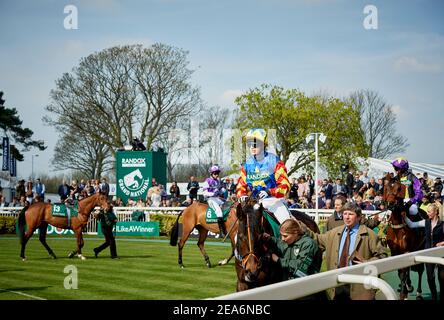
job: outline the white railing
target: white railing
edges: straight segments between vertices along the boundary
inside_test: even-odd
[[[344,268],[336,269],[305,277],[286,281],[240,292],[217,297],[212,299],[223,300],[291,300],[300,298],[348,283],[359,283],[363,284],[369,288],[380,289],[389,300],[397,299],[395,292],[384,280],[377,277],[379,275],[388,272],[408,267],[424,262],[444,264],[444,247],[438,247],[372,261]]]
[[[132,215],[135,211],[144,212],[145,216],[145,221],[150,221],[150,214],[162,214],[177,215],[181,213],[187,207],[113,207],[113,210],[117,217],[119,221],[132,221]],[[4,208],[0,208],[0,216],[17,217],[23,207],[6,207]],[[97,234],[97,222],[93,215],[91,215],[86,227],[86,234]],[[330,215],[335,211],[333,210],[323,209],[319,209],[319,222],[326,221]],[[290,209],[290,211],[295,210],[303,212],[310,216],[313,219],[315,219],[315,209]],[[363,211],[363,214],[370,215],[375,213],[378,211]]]

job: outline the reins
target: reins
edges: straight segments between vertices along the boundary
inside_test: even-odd
[[[259,261],[259,260],[255,254],[252,248],[253,248],[251,236],[251,229],[249,216],[247,213],[247,227],[248,243],[248,247],[249,251],[247,255],[242,258],[242,266],[245,270],[246,264],[250,256],[254,256],[253,257],[258,263]]]

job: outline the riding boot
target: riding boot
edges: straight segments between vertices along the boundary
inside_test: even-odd
[[[223,219],[224,218],[218,218],[218,224],[220,232],[221,233],[219,233],[221,237],[225,237],[226,233],[225,226]]]

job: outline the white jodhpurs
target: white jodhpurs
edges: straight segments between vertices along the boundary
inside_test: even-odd
[[[223,216],[222,209],[221,211],[221,206],[224,202],[224,201],[217,197],[211,197],[207,199],[208,205],[215,211],[216,215],[218,218],[222,218]]]
[[[261,200],[260,201],[262,204],[264,208],[272,212],[275,216],[281,225],[285,220],[289,219],[293,219],[288,209],[283,200],[278,198],[272,197],[268,197]]]

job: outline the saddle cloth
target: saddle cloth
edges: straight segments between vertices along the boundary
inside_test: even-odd
[[[217,223],[217,219],[216,212],[210,207],[208,207],[205,214],[206,218],[206,222],[207,224],[212,223]],[[233,202],[227,201],[222,205],[223,219],[224,223],[227,219]]]
[[[72,207],[67,208],[67,207],[65,204],[61,203],[56,203],[52,205],[52,215],[58,217],[68,217],[68,208],[70,211],[69,217],[77,217],[78,215],[78,204],[76,204]]]

